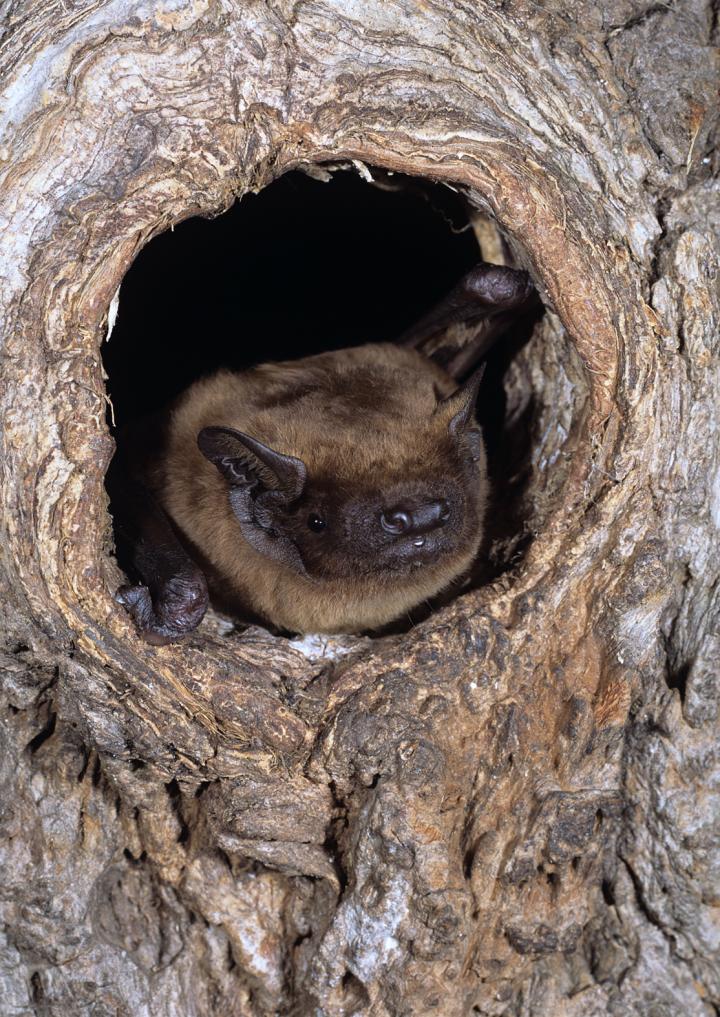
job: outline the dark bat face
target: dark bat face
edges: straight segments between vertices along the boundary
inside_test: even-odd
[[[302,495],[292,505],[274,505],[264,522],[297,549],[299,560],[308,576],[319,579],[387,574],[389,578],[431,565],[441,557],[458,551],[471,528],[477,529],[480,522],[477,504],[472,496],[477,478],[477,467],[469,453],[465,464],[461,451],[448,447],[445,451],[447,471],[415,477],[399,476],[382,478],[385,482],[380,485],[370,477],[359,477],[354,488],[342,489],[328,480],[314,481],[310,475]]]
[[[371,579],[382,587],[440,567],[446,574],[455,559],[460,572],[480,540],[485,488],[485,456],[481,434],[472,417],[479,376],[458,392],[438,403],[433,413],[405,433],[402,422],[388,422],[387,432],[362,435],[362,428],[327,437],[318,429],[313,463],[269,447],[254,437],[226,427],[205,427],[197,439],[201,451],[220,471],[229,485],[229,497],[243,538],[264,555],[315,581]]]

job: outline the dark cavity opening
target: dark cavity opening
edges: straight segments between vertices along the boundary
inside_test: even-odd
[[[155,238],[141,251],[122,282],[117,320],[103,354],[117,426],[160,408],[198,378],[222,367],[239,370],[266,361],[294,358],[369,342],[391,341],[439,299],[481,258],[463,199],[450,188],[396,176],[382,176],[382,186],[369,185],[354,172],[335,172],[327,183],[298,172],[289,172],[257,194],[249,194],[216,219],[191,218]]]
[[[372,169],[372,184],[353,171],[335,171],[325,180],[290,171],[257,194],[248,195],[216,219],[191,218],[152,240],[139,254],[122,282],[117,319],[102,352],[112,409],[108,422],[114,432],[162,408],[197,379],[222,367],[239,370],[267,361],[300,358],[311,354],[371,342],[393,341],[415,323],[488,253],[487,234],[471,224],[472,208],[464,196],[449,186]],[[491,351],[477,403],[477,415],[485,435],[493,495],[487,519],[487,540],[472,584],[486,582],[517,560],[524,546],[518,539],[526,512],[534,404],[530,385],[524,410],[507,422],[507,394],[503,383],[509,368],[529,339],[543,308],[539,307],[517,320]],[[510,251],[496,232],[494,242],[513,266]],[[120,565],[135,579],[118,546]]]

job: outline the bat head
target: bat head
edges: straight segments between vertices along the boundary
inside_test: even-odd
[[[198,436],[198,446],[206,458],[215,465],[227,483],[231,505],[245,540],[263,555],[314,581],[336,580],[384,588],[436,570],[443,577],[438,589],[469,565],[481,538],[485,490],[485,450],[473,411],[482,372],[477,372],[463,387],[448,397],[439,399],[425,418],[392,417],[379,429],[364,428],[361,422],[327,435],[319,422],[313,422],[314,433],[289,451],[279,451],[252,436],[226,426],[205,427]]]

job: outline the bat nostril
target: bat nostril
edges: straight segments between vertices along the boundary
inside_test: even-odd
[[[444,499],[409,506],[397,507],[380,513],[380,522],[383,529],[390,534],[404,537],[417,534],[424,534],[443,526],[448,522],[451,512],[448,502]],[[415,547],[423,545],[415,542]]]
[[[409,513],[403,510],[395,510],[387,513],[383,512],[380,519],[382,528],[387,532],[396,535],[406,533],[412,527],[412,519]]]

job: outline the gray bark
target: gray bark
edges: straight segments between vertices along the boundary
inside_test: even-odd
[[[444,1015],[712,1015],[720,1010],[720,752],[718,745],[720,566],[719,240],[716,11],[701,0],[672,5],[494,2],[145,0],[4,0],[0,57],[0,254],[1,374],[0,590],[3,733],[0,993],[3,1014],[154,1016],[291,1014]],[[462,595],[406,635],[299,645],[256,629],[230,634],[211,616],[187,646],[154,648],[141,643],[111,597],[122,577],[114,561],[103,476],[112,452],[100,355],[110,304],[133,257],[148,239],[190,215],[215,213],[291,168],[349,160],[448,182],[499,223],[519,262],[530,268],[550,311],[508,376],[509,423],[532,412],[532,450],[525,508],[529,546],[497,582]]]

